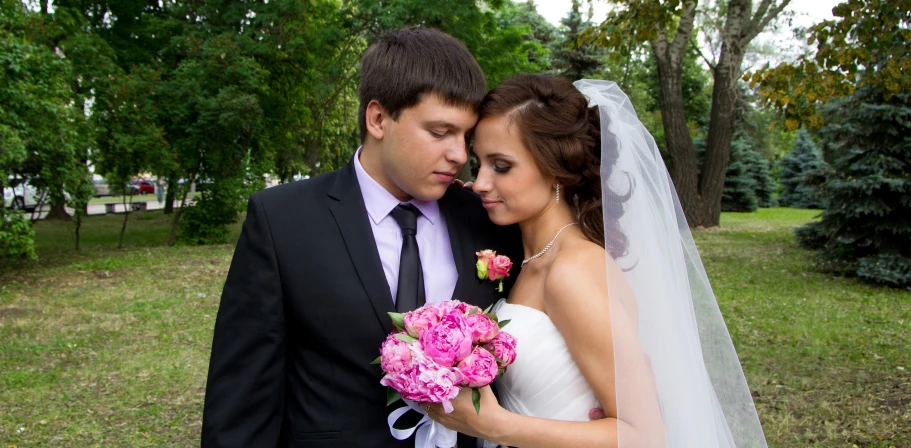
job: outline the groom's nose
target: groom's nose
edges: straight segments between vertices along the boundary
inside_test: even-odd
[[[452,138],[452,143],[448,149],[446,155],[447,160],[460,166],[460,167],[467,163],[468,157],[468,147],[467,138]]]

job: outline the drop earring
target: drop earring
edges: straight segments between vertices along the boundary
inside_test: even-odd
[[[556,188],[556,203],[559,203],[560,201],[560,186],[558,183],[555,188]]]

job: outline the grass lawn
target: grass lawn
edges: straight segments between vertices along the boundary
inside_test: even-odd
[[[63,446],[198,446],[208,354],[220,290],[230,261],[233,245],[165,248],[170,219],[159,212],[145,212],[131,217],[123,250],[115,249],[122,216],[88,216],[83,228],[83,252],[73,252],[72,224],[42,221],[36,224],[40,261],[0,265],[0,447]],[[911,292],[882,288],[811,272],[811,255],[795,246],[791,229],[814,218],[813,211],[775,209],[749,214],[723,214],[722,227],[694,233],[754,395],[770,447],[911,447]]]

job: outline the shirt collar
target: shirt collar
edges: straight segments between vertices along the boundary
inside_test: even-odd
[[[371,177],[365,170],[359,160],[362,148],[360,146],[354,155],[354,162],[356,175],[366,207],[368,215],[375,224],[379,224],[401,202]],[[437,201],[424,201],[413,199],[407,202],[413,204],[432,225],[436,223],[440,215],[439,205]]]

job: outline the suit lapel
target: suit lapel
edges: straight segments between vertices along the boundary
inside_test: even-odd
[[[367,213],[352,161],[342,169],[329,195],[334,201],[329,208],[337,224],[345,243],[346,248],[368,297],[381,324],[387,334],[392,332],[391,320],[387,313],[394,312],[394,305],[385,276]]]
[[[452,298],[470,303],[474,299],[465,296],[472,286],[471,282],[475,279],[475,272],[470,268],[475,265],[476,259],[471,244],[470,231],[473,223],[466,219],[466,215],[461,212],[464,203],[451,194],[445,194],[439,202],[447,227],[454,260],[458,275],[458,279]]]

